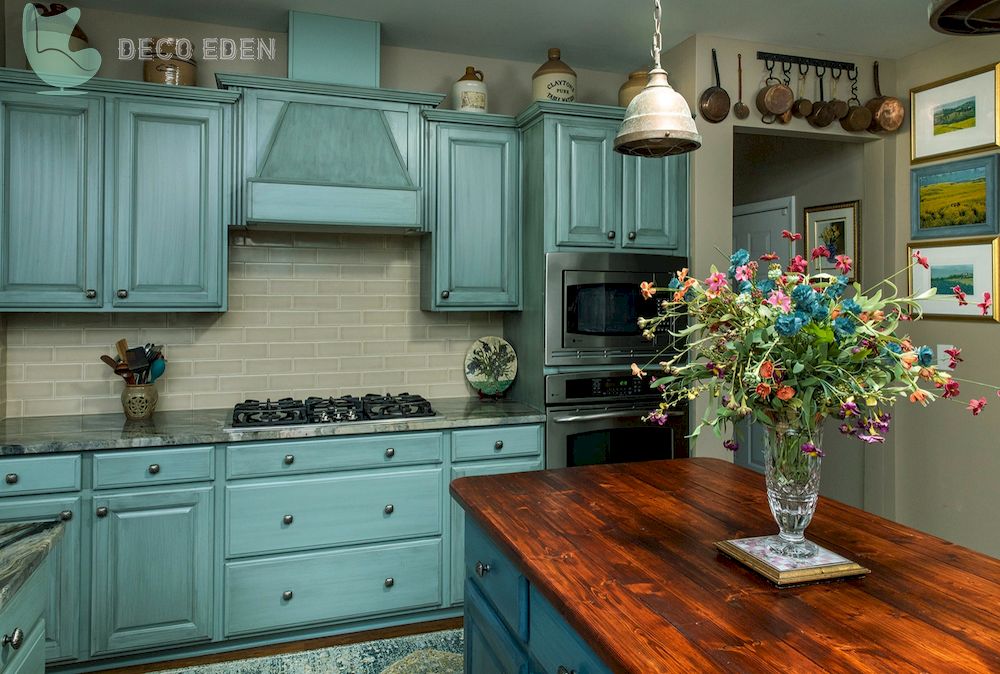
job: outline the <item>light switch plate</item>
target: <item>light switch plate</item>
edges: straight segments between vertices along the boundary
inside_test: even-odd
[[[949,355],[944,351],[954,348],[953,345],[947,344],[938,344],[936,347],[937,368],[948,371],[951,360]]]

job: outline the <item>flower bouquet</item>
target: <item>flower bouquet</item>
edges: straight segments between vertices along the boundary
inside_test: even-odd
[[[705,395],[710,403],[692,438],[707,426],[720,436],[734,423],[748,417],[766,428],[765,474],[769,504],[781,533],[770,540],[771,553],[798,558],[811,557],[817,548],[802,535],[812,517],[818,496],[823,423],[830,416],[840,419],[839,431],[868,443],[882,443],[891,421],[890,409],[901,397],[924,406],[938,398],[958,399],[960,384],[951,372],[962,359],[958,347],[948,351],[950,367],[938,368],[931,347],[913,345],[906,336],[896,335],[901,323],[921,317],[919,301],[934,295],[935,288],[915,296],[902,296],[891,280],[917,263],[926,267],[929,261],[917,252],[908,266],[865,291],[855,282],[852,297],[845,297],[853,261],[845,254],[833,255],[839,275],[809,272],[810,263],[831,257],[825,245],[811,250],[810,261],[794,252],[801,235],[783,231],[789,243],[790,262],[783,268],[774,252],[752,261],[746,250],[735,251],[725,274],[714,267],[703,282],[680,270],[664,289],[645,282],[640,289],[645,297],[660,297],[659,316],[640,319],[640,326],[651,339],[660,323],[686,316],[687,328],[670,333],[674,341],[663,352],[671,355],[659,364],[662,374],[649,380],[662,394],[663,402],[645,418],[653,423],[664,423],[668,409]],[[985,396],[966,403],[975,416],[986,406]],[[729,451],[738,449],[738,442],[732,437],[722,443]],[[992,300],[987,293],[979,307],[986,314]],[[956,300],[965,303],[968,298],[956,287]],[[634,375],[647,376],[641,367],[632,365]]]

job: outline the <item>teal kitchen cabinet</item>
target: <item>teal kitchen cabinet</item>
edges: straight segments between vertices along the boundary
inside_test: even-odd
[[[207,485],[157,489],[151,488],[105,494],[95,493],[91,516],[93,548],[91,620],[91,655],[97,655],[207,640],[212,636],[214,598],[214,501],[212,487]]]
[[[523,650],[510,636],[486,600],[470,579],[467,584],[464,620],[465,640],[465,673],[470,674],[528,674],[528,662]]]
[[[558,119],[555,123],[556,148],[555,161],[555,245],[560,246],[575,246],[605,248],[617,248],[620,227],[621,195],[617,186],[621,184],[621,158],[612,149],[617,126],[601,121],[571,120]]]
[[[318,83],[260,76],[216,75],[219,87],[240,92],[237,137],[241,139],[236,179],[238,223],[284,229],[318,229],[423,231],[425,121],[419,113],[440,103],[442,95]]]
[[[689,212],[689,165],[688,154],[658,159],[623,156],[622,247],[631,249],[686,253]]]
[[[423,116],[429,121],[428,237],[422,241],[422,308],[431,311],[515,310],[520,308],[521,243],[520,228],[520,167],[519,134],[513,118],[497,115],[472,115],[447,111],[426,111]]]
[[[165,103],[133,98],[121,98],[114,101],[114,121],[112,134],[116,144],[113,166],[114,206],[112,213],[115,252],[111,262],[114,307],[156,308],[223,308],[225,303],[226,239],[223,158],[228,146],[223,137],[223,108],[217,104],[173,101]]]
[[[100,308],[104,300],[102,286],[103,254],[103,139],[102,124],[103,98],[96,96],[54,97],[19,91],[0,91],[0,161],[2,165],[0,201],[0,309]]]
[[[3,608],[0,612],[0,631],[4,636],[4,642],[0,647],[0,674],[42,674],[45,669],[45,654],[46,650],[45,637],[46,625],[44,617],[47,589],[47,580],[50,574],[48,562],[43,562],[21,586],[13,596],[5,597]]]

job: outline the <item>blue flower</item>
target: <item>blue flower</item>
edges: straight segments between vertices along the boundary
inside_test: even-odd
[[[824,292],[826,297],[832,300],[838,299],[842,296],[846,289],[848,280],[846,276],[840,276],[828,286]]]
[[[934,354],[931,348],[927,346],[921,346],[916,352],[919,364],[924,367],[930,367],[934,361]]]
[[[810,313],[817,302],[817,293],[807,284],[799,284],[792,291],[791,296],[795,303],[797,308]]]
[[[838,316],[833,322],[834,335],[838,341],[854,334],[856,330],[855,322],[850,318],[846,316]]]
[[[862,311],[861,306],[853,299],[847,299],[842,303],[841,307],[843,312],[852,314],[857,317]]]
[[[750,258],[749,252],[744,249],[739,249],[732,254],[730,258],[731,264],[734,268],[745,265],[749,262]]]
[[[738,294],[748,294],[752,292],[753,288],[753,284],[749,281],[743,281],[738,284],[737,288]]]
[[[894,353],[898,354],[902,353],[902,347],[898,343],[894,342],[887,342],[886,348]]]
[[[814,321],[822,321],[826,320],[829,314],[829,309],[825,306],[817,302],[811,309],[811,316]]]
[[[770,279],[765,279],[757,282],[757,288],[762,294],[767,295],[772,291],[773,291],[776,286],[774,281]]]
[[[784,314],[778,317],[775,323],[775,328],[778,333],[783,336],[792,336],[796,334],[802,329],[806,322],[806,320],[801,312],[796,312],[788,314]]]
[[[674,289],[675,290],[680,288],[680,284],[679,280],[675,277],[673,278],[672,278],[668,284],[668,288],[670,289]]]

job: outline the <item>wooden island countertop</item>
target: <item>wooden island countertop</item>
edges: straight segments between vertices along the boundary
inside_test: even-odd
[[[776,526],[767,507],[762,475],[717,459],[684,459],[457,479],[451,486],[452,495],[612,671],[633,673],[734,671],[829,672],[1000,672],[1000,561],[823,497],[806,537],[871,569],[866,577],[780,589],[715,549],[714,541],[776,532]]]

